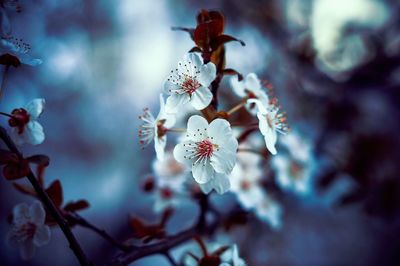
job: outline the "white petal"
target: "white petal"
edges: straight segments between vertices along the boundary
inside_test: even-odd
[[[275,146],[277,139],[277,132],[274,130],[269,130],[265,136],[264,137],[267,149],[274,155],[278,153],[277,152]]]
[[[210,90],[206,87],[200,87],[191,95],[191,99],[190,101],[193,107],[197,110],[201,110],[207,107],[211,102],[213,96]]]
[[[213,154],[211,158],[211,164],[215,170],[216,172],[220,173],[229,174],[231,173],[236,162],[236,151],[229,150],[223,147],[219,148],[213,152]]]
[[[215,175],[215,172],[209,161],[202,162],[204,161],[198,161],[200,162],[195,162],[193,166],[192,164],[192,174],[194,178],[197,183],[202,184],[206,183],[213,179]]]
[[[174,93],[169,96],[166,101],[166,112],[169,113],[177,113],[179,108],[186,104],[190,99],[189,95],[185,93],[183,94],[176,94]]]
[[[166,111],[164,100],[162,94],[159,95],[160,105],[160,110],[158,115],[156,119],[157,121],[161,120],[165,120],[165,121],[163,125],[166,128],[170,128],[175,124],[176,120],[176,118],[174,114],[168,114]]]
[[[176,90],[180,91],[181,89],[182,88],[178,85],[168,80],[167,79],[164,83],[164,93],[168,95],[176,94],[175,93]]]
[[[187,137],[195,141],[200,141],[206,138],[207,137],[207,133],[208,123],[206,119],[201,116],[197,115],[194,115],[189,118],[187,125]]]
[[[50,228],[46,225],[40,225],[42,226],[38,226],[34,235],[33,239],[33,243],[38,247],[40,247],[49,243],[51,234]]]
[[[44,224],[46,213],[40,201],[36,201],[30,206],[29,211],[29,212],[31,219],[32,222],[38,225]]]
[[[28,260],[32,258],[34,258],[33,257],[35,253],[35,247],[31,239],[29,240],[27,240],[20,244],[20,248],[19,249],[21,258],[24,260]]]
[[[245,88],[251,91],[257,91],[261,89],[261,85],[260,81],[255,73],[251,73],[247,75],[245,79]]]
[[[238,144],[235,138],[234,138],[230,124],[227,120],[223,119],[214,119],[210,124],[207,131],[210,138],[212,138],[212,142],[219,145],[224,145],[225,143],[225,148],[232,151],[236,151],[237,149]]]
[[[208,182],[204,184],[200,184],[200,188],[201,188],[203,192],[207,194],[213,189],[219,194],[223,194],[229,190],[230,188],[230,182],[228,176],[223,174],[216,173],[213,179],[212,179]]]
[[[36,98],[38,99],[34,99],[28,103],[25,107],[26,111],[30,114],[31,118],[36,119],[40,116],[44,109],[45,104],[45,100],[42,98]]]
[[[184,59],[184,63],[189,63],[190,61],[192,65],[193,63],[192,67],[196,66],[196,69],[200,70],[203,65],[203,60],[201,56],[197,53],[186,53]]]
[[[25,203],[21,203],[15,206],[14,207],[12,212],[13,214],[13,218],[14,222],[19,221],[24,222],[22,221],[26,221],[29,216],[29,206]]]
[[[173,153],[176,160],[177,161],[181,163],[186,165],[191,166],[193,162],[193,159],[189,159],[191,158],[190,155],[192,154],[187,151],[188,150],[187,146],[190,145],[194,145],[194,142],[192,141],[184,141],[184,142],[177,144],[174,149]]]
[[[30,121],[26,126],[23,133],[24,142],[27,143],[34,145],[36,145],[40,144],[44,141],[45,137],[44,130],[43,132],[43,127],[36,121]]]
[[[43,62],[43,60],[42,59],[34,58],[29,55],[25,54],[21,54],[19,57],[19,61],[20,60],[22,64],[33,66],[37,66],[42,64]]]
[[[243,81],[240,81],[239,82],[237,74],[230,79],[230,84],[235,94],[236,94],[240,97],[245,97],[246,95],[244,83]]]
[[[164,160],[165,149],[167,140],[167,138],[168,137],[164,136],[160,138],[156,136],[154,139],[154,142],[157,159],[161,161]]]
[[[203,65],[200,69],[200,75],[199,73],[198,79],[199,83],[203,85],[205,87],[207,87],[215,80],[216,76],[216,66],[211,62],[207,63],[209,64]]]
[[[15,144],[19,146],[25,143],[24,135],[23,134],[19,134],[18,129],[17,127],[13,127],[9,130],[9,134],[11,138],[14,142]]]

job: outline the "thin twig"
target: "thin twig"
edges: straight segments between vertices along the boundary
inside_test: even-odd
[[[112,237],[104,230],[97,227],[89,222],[78,214],[77,213],[73,213],[72,215],[68,217],[68,218],[72,220],[72,222],[89,229],[95,232],[110,243],[118,248],[122,251],[126,252],[132,249],[132,247],[127,246],[119,242]]]
[[[6,77],[10,66],[9,65],[5,65],[3,72],[2,83],[1,81],[0,90],[0,100],[2,97],[2,95],[5,87]]]
[[[94,265],[90,263],[77,240],[71,230],[63,216],[60,213],[57,208],[47,194],[40,185],[37,179],[30,169],[27,177],[32,185],[40,199],[46,208],[48,212],[54,219],[57,223],[63,232],[69,243],[71,249],[74,253],[78,260],[81,265]],[[15,144],[8,135],[6,131],[3,127],[0,127],[0,137],[7,146],[9,150],[17,154],[19,158],[23,158],[22,155],[17,148]]]
[[[169,252],[165,252],[163,255],[165,256],[172,266],[178,266],[178,265],[175,261],[171,254]]]

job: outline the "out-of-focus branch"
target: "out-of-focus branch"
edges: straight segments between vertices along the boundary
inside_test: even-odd
[[[26,176],[32,185],[36,192],[39,198],[42,202],[48,212],[54,219],[57,223],[63,232],[69,243],[71,249],[74,253],[78,260],[81,265],[93,265],[87,258],[80,245],[69,227],[67,222],[64,218],[60,213],[57,208],[47,194],[40,185],[37,179],[31,170],[30,170],[27,176]],[[15,144],[9,136],[4,128],[0,126],[0,137],[4,143],[5,143],[9,150],[17,154],[19,158],[23,158],[21,154]]]

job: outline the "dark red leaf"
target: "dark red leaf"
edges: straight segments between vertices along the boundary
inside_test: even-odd
[[[209,47],[212,42],[212,40],[221,34],[223,30],[223,24],[219,21],[211,21],[198,25],[196,28],[194,32],[194,40],[197,46],[205,50],[209,49]]]
[[[189,33],[190,37],[194,40],[194,30],[196,30],[192,28],[178,27],[172,27],[171,30],[176,31],[184,31]]]
[[[222,13],[218,11],[215,11],[201,10],[197,16],[197,23],[198,25],[212,21],[217,21],[220,26],[219,30],[219,34],[222,34],[224,29],[224,17]]]
[[[15,56],[7,53],[0,56],[0,64],[8,66],[12,66],[17,67],[21,65],[21,63],[19,59]]]
[[[3,167],[3,174],[6,179],[9,180],[15,180],[21,178],[22,178],[28,175],[30,171],[29,164],[27,160],[23,160],[20,162],[14,163],[10,163]]]
[[[55,205],[60,208],[63,202],[63,193],[61,183],[59,180],[55,180],[46,190],[46,192],[52,200]]]
[[[18,161],[18,156],[14,153],[10,151],[2,149],[0,149],[0,165],[2,165],[10,163],[14,163]]]
[[[71,202],[67,203],[65,207],[64,208],[65,211],[74,212],[76,211],[85,209],[89,207],[90,206],[88,202],[85,200],[77,200],[79,201]]]
[[[37,195],[34,189],[30,186],[24,185],[14,182],[13,181],[13,186],[19,191],[24,194],[30,195],[36,197]]]
[[[220,45],[224,45],[226,43],[233,41],[239,42],[242,46],[245,46],[245,44],[243,41],[233,37],[229,35],[219,35],[212,39],[210,45],[213,50],[216,50]]]
[[[47,167],[49,165],[49,161],[50,161],[49,157],[45,155],[34,155],[27,158],[26,159],[31,163],[38,164],[40,166]]]

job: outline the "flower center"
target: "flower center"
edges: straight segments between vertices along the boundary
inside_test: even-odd
[[[23,242],[28,239],[34,238],[33,237],[36,231],[37,227],[34,223],[28,222],[14,228],[14,233],[18,241]]]
[[[161,198],[166,199],[171,199],[173,195],[173,191],[169,188],[165,187],[166,188],[161,188],[160,192]]]
[[[210,140],[206,139],[197,143],[197,156],[199,156],[201,158],[210,158],[212,155],[214,150],[214,146],[212,142]]]
[[[251,182],[248,180],[245,179],[241,181],[240,185],[241,189],[245,191],[249,190],[251,186]]]
[[[303,168],[301,164],[294,161],[293,161],[290,166],[289,169],[290,175],[295,179],[301,179],[303,171]]]
[[[20,109],[14,109],[11,114],[12,116],[9,120],[8,122],[11,127],[17,127],[18,129],[18,134],[22,134],[26,125],[30,120],[30,116],[28,112],[24,109],[22,108],[18,108]]]
[[[201,87],[200,83],[195,79],[191,77],[187,77],[184,81],[181,86],[183,88],[184,92],[190,94],[190,95],[194,92],[199,88]]]
[[[158,138],[159,138],[163,137],[166,133],[168,129],[164,127],[164,123],[167,121],[164,119],[162,119],[157,121],[157,134]]]

